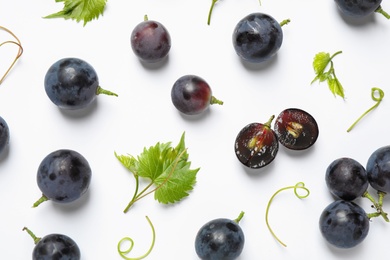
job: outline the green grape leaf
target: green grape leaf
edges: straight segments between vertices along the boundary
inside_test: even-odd
[[[54,0],[57,2],[64,2],[64,6],[62,10],[56,13],[54,13],[44,17],[45,18],[60,18],[76,20],[77,22],[84,21],[84,26],[89,22],[95,19],[99,18],[99,16],[103,14],[106,4],[107,0]]]
[[[325,69],[328,65],[331,59],[330,58],[330,53],[320,52],[316,54],[313,60],[313,67],[316,74],[319,75],[323,74],[323,73]]]
[[[337,95],[343,98],[344,100],[344,97],[345,99],[344,92],[343,88],[341,84],[337,78],[328,78],[328,84],[329,88],[331,91],[335,96]]]

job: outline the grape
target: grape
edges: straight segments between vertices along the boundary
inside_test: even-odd
[[[51,200],[60,203],[68,203],[76,200],[86,193],[90,184],[92,173],[88,162],[82,155],[75,151],[66,149],[60,149],[49,154],[43,159],[39,166],[37,173],[37,183],[40,190],[42,191],[44,200],[50,199]],[[34,206],[36,206],[43,201],[38,200]]]
[[[222,259],[227,260],[231,260],[235,259],[239,257],[244,247],[245,241],[245,237],[243,231],[239,225],[238,220],[232,220],[225,218],[218,218],[208,222],[201,227],[198,232],[195,239],[195,249],[197,254],[201,259],[206,260],[218,260]]]
[[[370,222],[365,211],[358,205],[353,202],[341,200],[336,200],[328,205],[323,211],[320,216],[319,223],[320,231],[327,242],[338,248],[351,248],[356,246],[362,242],[366,237],[368,235]]]
[[[383,146],[372,153],[369,158],[366,167],[368,178],[369,184],[376,190],[388,193],[390,192],[390,146]]]
[[[317,123],[313,116],[303,110],[295,108],[289,108],[281,112],[275,120],[274,129],[280,143],[287,148],[294,150],[303,150],[308,148],[312,146],[316,141],[318,137],[319,131]]]
[[[233,45],[237,55],[246,61],[253,63],[260,63],[270,59],[272,57],[277,53],[281,46],[283,41],[283,32],[280,24],[270,15],[262,13],[252,13],[241,19],[236,26],[233,32]]]
[[[184,114],[188,115],[192,115],[199,114],[205,111],[212,104],[218,104],[222,105],[224,103],[222,101],[218,100],[212,95],[212,91],[208,83],[202,78],[198,76],[194,75],[184,75],[177,80],[174,84],[171,91],[171,98],[172,102],[177,109]]]
[[[7,123],[0,115],[0,154],[3,152],[9,143],[10,137],[9,128]]]
[[[137,25],[132,31],[130,41],[132,49],[135,55],[142,61],[150,63],[158,62],[167,56],[170,50],[171,46],[171,38],[169,33],[165,26],[159,22],[150,20],[149,21],[145,15],[145,20]]]
[[[23,228],[34,238],[35,246],[33,250],[32,257],[33,260],[80,260],[81,256],[80,248],[74,240],[67,235],[55,233],[47,235],[41,238],[36,237],[28,228]]]
[[[325,180],[328,188],[331,193],[339,199],[341,199],[350,201],[362,196],[367,190],[368,186],[368,180],[367,173],[365,169],[360,163],[353,159],[344,157],[335,160],[327,167],[325,176]]]
[[[279,146],[277,137],[274,131],[269,127],[274,117],[273,115],[266,124],[258,123],[251,123],[245,126],[238,134],[236,138],[234,147],[236,155],[239,161],[244,165],[250,168],[261,168],[267,165],[273,161],[278,151]]]
[[[340,11],[344,14],[349,16],[358,17],[363,17],[368,15],[376,11],[380,5],[382,1],[383,0],[335,0],[336,3]]]
[[[63,58],[51,65],[45,76],[44,82],[45,90],[49,98],[54,104],[63,109],[73,110],[85,108],[94,101],[98,94],[104,94],[117,96],[117,94],[103,89],[99,86],[99,82],[97,74],[93,67],[85,61],[77,58]]]

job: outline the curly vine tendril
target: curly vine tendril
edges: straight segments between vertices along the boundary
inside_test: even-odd
[[[23,52],[23,48],[21,43],[17,36],[11,31],[8,29],[2,26],[0,26],[0,30],[6,31],[8,33],[16,39],[16,41],[5,41],[0,43],[0,47],[6,44],[13,44],[18,46],[19,48],[18,52],[13,61],[6,71],[0,79],[0,86],[4,80],[9,73],[12,68],[18,59],[19,59]]]
[[[271,228],[269,224],[268,217],[269,209],[272,202],[275,196],[282,191],[289,189],[293,189],[295,194],[297,198],[302,199],[308,197],[310,193],[309,189],[306,188],[304,183],[302,182],[298,182],[296,185],[292,186],[285,187],[280,189],[273,194],[268,203],[266,210],[265,221],[266,219],[266,224],[273,237],[281,244],[285,247],[288,246],[280,240],[275,234]],[[301,189],[305,191],[306,193],[302,195],[298,193],[297,189]]]
[[[117,247],[118,252],[123,259],[130,260],[138,260],[146,258],[151,252],[154,246],[155,242],[155,230],[153,225],[147,215],[146,218],[152,230],[152,242],[147,252],[144,254],[138,257],[129,257],[125,256],[128,255],[132,250],[134,246],[134,242],[132,238],[128,237],[125,237],[120,240]],[[125,242],[129,242],[130,244],[129,246],[126,250],[122,250],[122,245]]]

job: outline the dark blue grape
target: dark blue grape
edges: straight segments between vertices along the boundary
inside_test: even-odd
[[[0,154],[3,152],[9,143],[10,138],[10,134],[8,125],[6,121],[0,116]]]
[[[66,149],[60,149],[49,154],[44,158],[39,166],[37,173],[37,184],[43,195],[46,198],[59,203],[68,203],[76,200],[86,193],[89,187],[91,181],[92,173],[89,163],[81,154],[75,151]],[[39,205],[39,201],[38,204],[34,204],[35,206]]]
[[[358,205],[353,202],[341,200],[336,200],[328,205],[323,211],[320,216],[319,223],[320,232],[327,242],[338,248],[351,248],[356,246],[362,242],[366,237],[368,235],[370,222],[365,211]]]
[[[164,25],[157,21],[149,20],[145,16],[145,20],[137,25],[132,31],[130,41],[132,49],[135,55],[142,61],[150,63],[158,62],[165,58],[168,54],[170,50],[171,46],[171,38],[169,33],[167,29]]]
[[[362,196],[367,190],[369,184],[366,169],[357,161],[353,159],[344,157],[335,160],[327,167],[325,176],[325,180],[328,188],[331,193],[339,199],[348,200],[350,201]]]
[[[184,114],[188,115],[192,115],[199,114],[205,111],[212,104],[223,104],[223,102],[217,99],[212,95],[212,91],[208,83],[202,78],[198,76],[194,75],[184,75],[177,80],[174,84],[171,90],[171,98],[172,102],[177,109]]]
[[[270,59],[272,57],[277,53],[281,46],[283,41],[283,32],[281,26],[274,18],[269,15],[261,13],[252,13],[240,20],[236,26],[233,33],[233,45],[236,52],[243,60],[253,63],[260,63]]]
[[[201,259],[206,260],[231,260],[235,259],[239,257],[244,247],[245,239],[243,231],[239,225],[237,221],[232,220],[223,218],[219,218],[210,221],[203,225],[199,230],[196,236],[195,243],[195,249],[197,254]]]
[[[349,16],[358,17],[363,17],[368,15],[371,14],[377,10],[380,5],[382,1],[383,0],[335,0],[336,3],[340,11],[344,14]]]
[[[54,63],[49,69],[45,75],[44,84],[46,93],[51,101],[60,108],[65,109],[72,110],[85,108],[94,101],[99,94],[104,94],[118,96],[114,93],[103,89],[99,86],[99,80],[96,72],[90,64],[83,60],[76,58],[63,58]]]
[[[372,153],[369,158],[366,167],[369,182],[372,187],[378,191],[387,192],[385,193],[390,193],[390,146],[383,146]]]

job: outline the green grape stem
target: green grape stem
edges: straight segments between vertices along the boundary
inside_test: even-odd
[[[373,204],[374,209],[375,207],[376,212],[367,214],[367,217],[370,219],[374,217],[377,217],[382,216],[383,218],[386,222],[390,222],[390,221],[387,215],[389,215],[387,213],[383,211],[383,199],[386,194],[385,192],[378,191],[378,203],[371,194],[367,191],[363,193],[362,197],[365,198],[369,199]]]
[[[264,127],[265,126],[269,128],[271,128],[271,124],[273,120],[275,117],[275,115],[272,115],[266,123],[264,123]]]
[[[212,0],[211,6],[209,10],[207,24],[210,25],[212,12],[215,5],[218,0]]]
[[[42,239],[39,237],[35,236],[35,235],[31,230],[26,227],[25,228],[24,226],[23,231],[26,231],[33,239],[35,244],[36,244]]]
[[[108,95],[111,96],[117,96],[115,97],[119,96],[115,93],[108,90],[106,90],[102,88],[99,85],[97,89],[96,88],[96,93],[97,95],[102,94]]]
[[[375,11],[376,12],[382,14],[385,18],[390,19],[390,15],[385,11],[383,9],[380,5]]]
[[[210,104],[214,104],[223,105],[224,102],[218,99],[213,96],[212,95],[210,102]]]
[[[245,211],[241,211],[239,215],[234,221],[234,222],[239,223],[243,217],[245,213],[243,212]]]
[[[34,203],[32,207],[35,208],[37,207],[42,203],[49,200],[49,198],[43,194],[42,195],[35,203]]]
[[[280,25],[282,28],[285,24],[286,25],[292,21],[290,19],[286,19],[284,20],[281,22],[280,21]]]
[[[21,43],[17,36],[14,33],[8,29],[2,26],[0,26],[0,30],[6,31],[8,33],[17,40],[15,41],[5,41],[1,43],[0,42],[0,47],[6,44],[8,44],[10,43],[18,46],[19,48],[18,52],[15,57],[13,61],[0,79],[0,86],[4,80],[11,70],[12,68],[23,53],[23,48]]]

